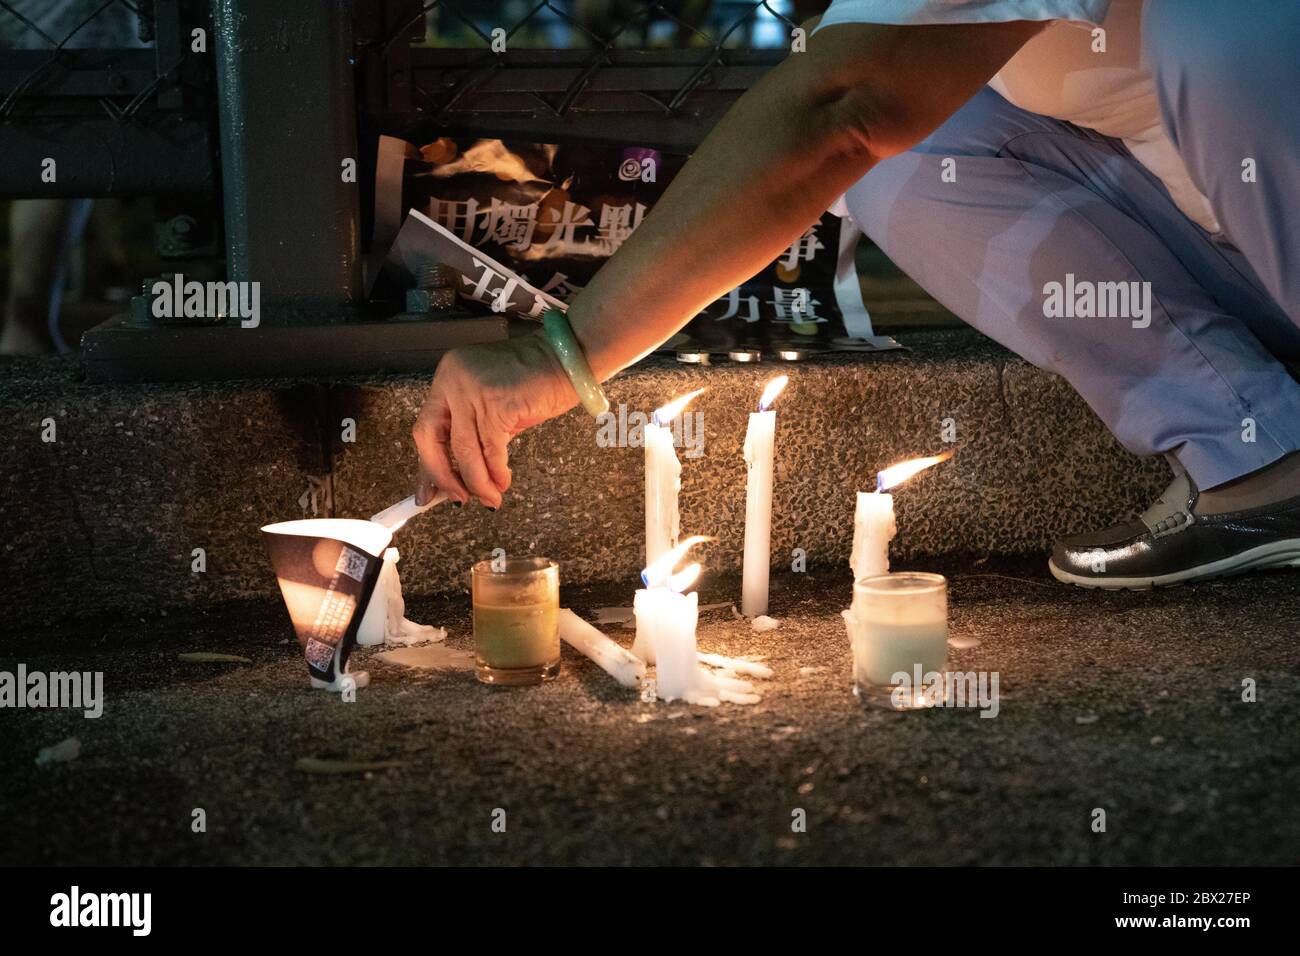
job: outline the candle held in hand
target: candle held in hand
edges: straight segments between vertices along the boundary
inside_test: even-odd
[[[654,412],[651,421],[643,428],[643,443],[645,450],[645,490],[646,566],[652,565],[677,545],[680,530],[679,501],[681,465],[676,454],[672,424],[688,403],[704,390],[700,389],[678,398]]]
[[[747,466],[746,507],[741,612],[751,618],[765,614],[768,608],[770,562],[770,542],[774,472],[774,443],[776,412],[771,406],[788,382],[788,376],[781,375],[769,382],[760,399],[758,411],[750,413],[744,446],[744,455]]]

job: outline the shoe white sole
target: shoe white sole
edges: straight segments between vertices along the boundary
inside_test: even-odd
[[[1300,540],[1291,539],[1269,543],[1211,563],[1163,575],[1135,577],[1108,576],[1086,577],[1063,571],[1049,558],[1049,570],[1058,581],[1085,588],[1115,590],[1144,590],[1204,580],[1258,570],[1300,566]]]

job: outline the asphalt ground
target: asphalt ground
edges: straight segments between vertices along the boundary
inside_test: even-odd
[[[955,558],[925,565],[950,577],[954,670],[998,672],[998,716],[950,708],[900,714],[865,708],[851,694],[850,654],[839,610],[849,602],[847,568],[775,578],[771,609],[781,628],[758,635],[724,608],[701,615],[702,650],[763,656],[776,672],[758,705],[708,708],[643,701],[566,647],[561,677],[543,686],[515,689],[484,687],[466,670],[416,670],[379,662],[364,648],[355,660],[373,679],[352,704],[308,687],[306,669],[281,605],[258,600],[196,612],[58,624],[9,636],[0,669],[103,671],[106,704],[99,720],[66,710],[0,709],[0,864],[987,864],[1148,865],[1294,864],[1300,857],[1300,648],[1300,572],[1279,572],[1148,593],[1083,592],[1054,583],[1039,561],[974,563]],[[449,647],[471,648],[468,597],[411,600],[409,617],[449,628]],[[566,589],[563,602],[579,611],[630,603],[631,586]],[[296,769],[301,757],[392,763],[387,769],[324,776]],[[37,751],[74,735],[82,753],[73,761],[36,766]],[[252,664],[185,662],[176,655],[196,650],[247,656]],[[733,600],[738,582],[722,578],[702,585],[702,603]],[[607,633],[630,643],[632,631],[607,626]],[[1242,700],[1246,679],[1254,681],[1255,701]]]

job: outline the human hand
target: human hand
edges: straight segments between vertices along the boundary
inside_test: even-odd
[[[498,508],[511,482],[507,447],[510,440],[525,429],[569,410],[578,399],[561,365],[538,335],[530,335],[502,341],[453,349],[442,357],[412,432],[420,459],[421,472],[416,494],[417,504],[427,502],[437,488],[463,504],[473,496],[490,509]]]

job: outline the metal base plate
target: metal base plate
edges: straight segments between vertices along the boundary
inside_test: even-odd
[[[138,326],[130,324],[126,314],[117,315],[85,333],[82,339],[82,354],[89,382],[163,382],[350,375],[389,372],[431,372],[444,351],[463,345],[506,339],[509,332],[505,318],[450,312],[428,317],[403,316],[384,320],[338,317],[279,325],[266,318],[258,328],[242,329],[237,321],[205,326]]]

